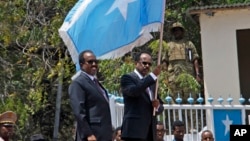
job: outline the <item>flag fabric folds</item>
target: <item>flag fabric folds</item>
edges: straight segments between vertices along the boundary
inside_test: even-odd
[[[150,32],[154,32],[159,31],[161,24],[163,21],[164,0],[79,0],[75,5],[69,12],[59,30],[60,37],[62,38],[69,51],[73,61],[76,65],[78,62],[78,54],[82,51],[88,49],[92,50],[94,52],[98,59],[110,59],[120,57],[126,53],[132,50],[134,47],[143,45],[151,39],[153,38]]]

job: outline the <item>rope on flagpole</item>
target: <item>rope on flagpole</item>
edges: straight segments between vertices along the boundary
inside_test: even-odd
[[[163,12],[162,17],[163,21],[162,19],[163,22],[161,24],[160,34],[159,45],[158,58],[157,65],[160,65],[161,63],[161,57],[162,49],[163,35],[164,23],[165,9],[165,2],[167,1],[163,0],[164,1],[163,4]],[[154,99],[157,99],[158,91],[159,79],[159,75],[156,82],[156,84],[155,95],[153,96],[155,96]],[[155,116],[156,111],[156,107],[155,109],[154,107],[153,116]]]

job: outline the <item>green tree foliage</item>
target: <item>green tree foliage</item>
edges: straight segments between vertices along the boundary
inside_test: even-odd
[[[110,94],[120,95],[120,79],[121,75],[132,71],[134,69],[134,65],[133,61],[131,57],[124,57],[124,59],[120,58],[112,60],[104,60],[100,63],[99,68],[100,68],[99,72],[101,72],[101,76],[98,77],[102,80],[102,82],[106,89],[107,87]]]
[[[56,98],[58,90],[59,81],[63,82],[61,110],[60,119],[59,140],[67,140],[72,136],[71,129],[73,126],[73,116],[69,105],[67,89],[71,80],[71,76],[75,73],[75,67],[65,46],[58,34],[58,29],[62,24],[65,17],[68,12],[78,0],[1,0],[0,3],[0,95],[1,100],[0,105],[1,107],[0,112],[11,110],[17,112],[18,118],[15,140],[28,140],[31,135],[37,133],[42,133],[47,138],[51,140],[53,136],[55,113]],[[164,29],[164,36],[163,49],[167,49],[165,43],[171,39],[168,29],[173,22],[178,21],[182,22],[186,28],[187,37],[194,42],[201,56],[199,27],[189,19],[185,11],[190,7],[217,4],[228,4],[242,2],[249,2],[249,0],[167,0],[166,5]],[[135,48],[132,52],[128,53],[124,57],[112,60],[102,60],[100,64],[100,73],[98,74],[109,92],[121,95],[119,84],[119,80],[122,74],[132,71],[134,67],[134,63],[132,58],[135,53],[145,49],[152,52],[154,61],[157,62],[158,59],[159,33],[153,33],[153,39],[144,46]],[[159,93],[164,98],[168,90],[166,81],[163,76],[167,75],[164,71],[160,77]],[[195,81],[191,80],[187,75],[183,74],[179,79],[183,87],[188,87],[190,83],[195,86]]]
[[[1,74],[0,90],[1,100],[1,112],[8,110],[12,110],[18,113],[17,133],[16,140],[29,140],[30,135],[37,133],[43,133],[48,139],[52,138],[54,126],[56,93],[57,95],[58,78],[62,75],[61,70],[64,69],[63,81],[64,87],[62,100],[61,119],[60,137],[64,138],[66,141],[71,135],[71,129],[66,127],[72,127],[73,123],[72,114],[68,102],[67,88],[71,76],[74,72],[74,67],[63,43],[58,34],[58,30],[62,23],[65,16],[71,7],[75,4],[76,0],[56,1],[45,0],[41,1],[37,0],[32,1],[20,0],[12,0],[8,1],[0,1],[0,50]]]

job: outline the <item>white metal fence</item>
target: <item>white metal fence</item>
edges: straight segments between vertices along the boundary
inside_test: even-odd
[[[164,124],[167,131],[165,136],[166,140],[172,140],[172,128],[171,126],[173,121],[178,120],[184,121],[186,129],[186,133],[184,137],[186,140],[191,141],[199,141],[200,139],[200,135],[203,130],[208,129],[215,133],[215,127],[218,128],[218,125],[214,126],[214,110],[240,110],[241,112],[241,124],[246,124],[247,115],[245,111],[250,110],[250,105],[240,105],[242,104],[234,105],[230,103],[229,102],[226,106],[220,103],[218,104],[206,104],[208,105],[195,104],[191,105],[187,104],[183,105],[179,104],[164,104],[164,111],[162,114],[157,116],[158,120],[162,121]],[[116,102],[116,100],[111,98],[110,102],[112,118],[112,123],[114,127],[119,127],[122,123],[123,113],[123,109],[124,105],[122,103]],[[219,141],[221,140],[217,140],[215,141]]]

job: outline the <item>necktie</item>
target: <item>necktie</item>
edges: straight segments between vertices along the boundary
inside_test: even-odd
[[[95,78],[94,77],[94,82],[98,88],[100,92],[101,92],[106,100],[109,101],[105,93],[105,92],[100,85],[97,79]]]

